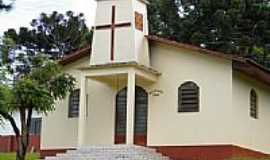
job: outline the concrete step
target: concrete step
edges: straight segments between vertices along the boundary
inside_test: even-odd
[[[68,151],[64,154],[59,154],[58,153],[56,157],[46,157],[45,160],[171,160],[167,157],[166,157],[159,153],[157,153],[155,149],[140,146],[128,145],[98,145],[100,146],[95,146],[83,147],[79,148],[76,150],[72,150]]]

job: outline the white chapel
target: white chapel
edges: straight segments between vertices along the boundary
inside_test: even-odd
[[[262,157],[270,154],[270,70],[267,69],[251,60],[241,57],[208,50],[203,48],[177,42],[149,34],[148,30],[147,9],[148,2],[144,0],[97,0],[97,6],[93,42],[91,47],[80,50],[64,58],[60,62],[63,66],[64,71],[74,76],[77,81],[76,89],[64,100],[56,103],[56,110],[43,117],[41,139],[41,155],[46,156],[54,156],[58,153],[62,153],[69,150],[94,146],[135,146],[152,149],[166,157],[175,160],[192,160],[199,159],[220,160],[236,156],[243,156]]]

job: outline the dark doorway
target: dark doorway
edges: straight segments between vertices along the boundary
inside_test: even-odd
[[[146,91],[142,88],[140,87],[136,87],[135,94],[135,119],[134,138],[135,144],[140,145],[146,146],[147,136],[147,130],[148,100],[148,95]],[[115,144],[125,144],[126,140],[126,125],[127,97],[127,88],[123,88],[125,89],[120,90],[116,96],[116,117],[115,140]]]

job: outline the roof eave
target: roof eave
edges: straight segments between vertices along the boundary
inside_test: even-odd
[[[80,59],[91,55],[91,47],[87,47],[87,48],[82,49],[70,54],[66,56],[57,62],[60,62],[58,63],[64,66],[74,62]]]
[[[245,59],[241,57],[233,54],[227,54],[220,52],[214,51],[200,47],[193,45],[182,43],[175,41],[164,38],[162,38],[157,36],[149,35],[145,37],[147,38],[147,39],[154,42],[168,45],[173,46],[177,48],[187,49],[193,51],[203,54],[209,55],[220,58],[230,60],[239,60],[241,61]]]
[[[177,48],[187,49],[193,51],[197,52],[201,54],[204,54],[229,60],[231,60],[232,64],[233,70],[239,71],[245,74],[270,86],[270,70],[254,61],[254,60],[249,59],[239,56],[231,54],[227,54],[220,52],[210,50],[196,46],[188,44],[181,43],[167,39],[156,36],[155,36],[149,35],[151,36],[146,36],[147,39],[151,41],[167,45],[173,46]]]

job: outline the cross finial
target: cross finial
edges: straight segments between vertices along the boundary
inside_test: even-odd
[[[131,26],[131,23],[130,22],[124,23],[117,23],[115,22],[116,12],[116,8],[114,4],[112,7],[112,15],[111,24],[107,24],[98,26],[95,27],[97,31],[98,30],[111,29],[111,61],[115,60],[114,59],[114,53],[115,47],[114,49],[115,39],[115,29],[118,28],[123,27],[127,27]]]
[[[149,45],[145,37],[148,33],[147,9],[146,0],[97,0],[97,5],[95,23],[94,29],[95,31],[93,38],[92,49],[92,54],[90,60],[90,65],[94,65],[127,62],[137,62],[148,66],[150,65],[149,56]]]

